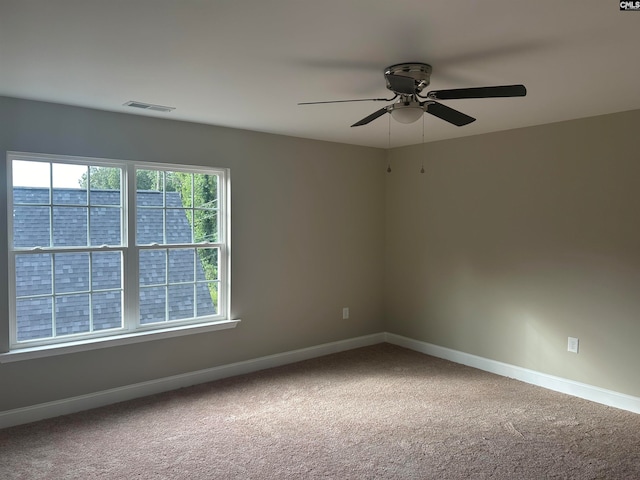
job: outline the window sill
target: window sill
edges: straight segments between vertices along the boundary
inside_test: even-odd
[[[0,354],[0,363],[7,363],[79,352],[124,345],[139,343],[149,341],[209,332],[219,330],[235,328],[241,319],[234,319],[202,324],[174,327],[158,330],[139,332],[114,336],[78,341],[61,344],[24,348]]]

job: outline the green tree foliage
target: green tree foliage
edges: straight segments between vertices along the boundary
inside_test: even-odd
[[[218,232],[218,179],[217,175],[195,174],[180,172],[174,172],[175,182],[181,195],[183,206],[188,207],[194,207],[194,217],[191,221],[193,227],[194,241],[199,243],[204,241],[215,242],[219,241]],[[212,280],[218,278],[218,252],[214,249],[199,249],[199,257],[207,279]],[[217,284],[210,284],[210,292],[213,300],[217,305]]]
[[[89,173],[91,180],[91,188],[94,189],[119,190],[121,187],[121,170],[117,168],[89,166]],[[78,181],[80,188],[85,189],[87,188],[88,174],[85,172]]]

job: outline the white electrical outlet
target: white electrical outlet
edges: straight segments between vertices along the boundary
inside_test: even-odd
[[[349,319],[349,309],[348,307],[344,307],[342,310],[342,318],[345,319]]]
[[[578,353],[579,345],[579,339],[574,337],[568,337],[568,346],[567,348],[568,352],[577,353]]]

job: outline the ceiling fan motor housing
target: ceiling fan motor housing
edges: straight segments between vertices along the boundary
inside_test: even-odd
[[[431,65],[424,63],[400,63],[387,67],[384,72],[386,80],[386,87],[390,90],[395,92],[388,77],[389,75],[394,76],[408,77],[415,80],[415,92],[419,93],[430,84],[430,78],[432,71]]]

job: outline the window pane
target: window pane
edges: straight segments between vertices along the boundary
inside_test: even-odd
[[[182,198],[180,192],[176,191],[170,191],[166,193],[166,207],[173,208],[177,208],[182,207],[184,206],[182,200]]]
[[[114,167],[101,167],[91,166],[89,169],[89,181],[91,193],[90,201],[91,205],[121,205],[121,196],[120,194],[122,169]],[[86,178],[82,181],[82,185],[86,187]]]
[[[164,207],[164,198],[162,192],[148,191],[144,191],[138,190],[137,193],[136,199],[138,207]]]
[[[200,174],[194,174],[194,183],[195,187],[194,192],[194,206],[211,209],[216,209],[218,206],[218,175]]]
[[[114,289],[118,289],[122,288],[122,257],[120,252],[93,252],[91,258],[91,262],[92,290]]]
[[[200,248],[197,249],[199,264],[197,274],[198,281],[205,280],[211,281],[218,280],[219,271],[218,270],[218,266],[219,248]]]
[[[18,297],[24,296],[43,295],[50,295],[52,292],[52,269],[51,264],[52,260],[50,254],[27,254],[23,255],[16,255],[16,293]]]
[[[68,254],[54,254],[55,274],[55,294],[85,291],[89,290],[89,253],[72,253]]]
[[[50,202],[50,190],[46,188],[14,187],[13,194],[13,201],[14,205],[27,204],[41,204],[48,205]]]
[[[121,212],[120,208],[108,207],[90,207],[90,225],[91,245],[121,245]]]
[[[175,186],[175,190],[180,193],[180,198],[182,206],[189,208],[193,207],[193,199],[192,188],[193,174],[182,172],[177,172],[172,174],[172,176]]]
[[[87,220],[88,208],[84,207],[53,207],[53,246],[87,246]]]
[[[83,165],[54,163],[52,167],[53,195],[53,204],[66,204],[87,205],[86,183],[87,166]]]
[[[59,188],[64,188],[81,189],[86,190],[86,181],[88,168],[86,165],[65,163],[52,163],[52,185],[54,189]]]
[[[108,292],[96,293],[92,295],[93,327],[95,331],[105,330],[122,327],[122,293],[119,291]]]
[[[166,321],[166,287],[162,286],[163,287],[150,287],[140,288],[140,323],[145,324]]]
[[[166,284],[166,272],[167,252],[165,248],[161,250],[141,250],[139,253],[139,278],[140,285],[162,285]]]
[[[168,244],[185,243],[192,243],[191,224],[191,211],[184,209],[170,209],[166,211],[167,225],[167,237],[166,241]]]
[[[87,191],[78,189],[58,188],[53,188],[53,203],[57,205],[87,205]]]
[[[194,223],[195,242],[198,243],[205,241],[212,242],[218,242],[219,237],[218,234],[218,212],[215,210],[194,210],[195,224]]]
[[[44,203],[48,203],[48,190],[50,186],[50,162],[12,160],[12,185],[15,187],[36,187],[38,190],[47,192],[47,201]]]
[[[75,295],[66,295],[55,298],[56,312],[56,336],[90,332],[90,311],[89,294],[79,294]]]
[[[218,283],[211,282],[209,283],[198,283],[196,288],[197,300],[197,315],[199,316],[214,315],[218,313]]]
[[[136,169],[136,189],[139,193],[143,191],[150,192],[164,192],[164,175],[162,171],[158,170],[154,170]],[[162,198],[162,194],[148,197],[154,202],[157,202],[158,196],[162,202],[152,204],[156,205],[163,205]]]
[[[146,245],[155,243],[160,244],[164,244],[164,211],[161,209],[138,209],[136,227],[136,241],[138,245]]]
[[[90,204],[94,206],[100,205],[121,206],[121,192],[118,190],[90,190]]]
[[[40,297],[42,298],[26,299],[17,300],[16,305],[17,331],[17,337],[18,341],[23,341],[53,337],[52,304],[52,297]]]
[[[171,285],[168,287],[169,293],[169,320],[176,320],[190,318],[194,317],[194,284],[188,284],[186,285]]]
[[[13,239],[14,247],[46,247],[50,246],[50,207],[21,206],[14,206],[13,223]]]
[[[194,273],[195,263],[194,259],[195,249],[171,249],[169,252],[169,273],[168,280],[170,284],[189,282],[194,282]]]

